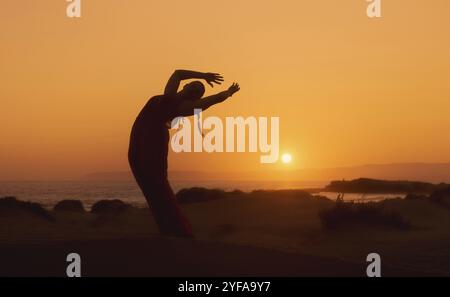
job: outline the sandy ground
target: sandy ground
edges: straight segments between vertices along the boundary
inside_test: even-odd
[[[206,277],[229,276],[277,276],[365,276],[365,266],[342,260],[275,251],[267,249],[195,240],[153,237],[153,238],[116,239],[60,242],[48,242],[44,244],[26,244],[10,246],[4,246],[0,248],[0,276],[66,276],[66,258],[69,253],[77,252],[81,257],[82,276],[95,277],[101,276],[120,277],[136,276],[141,277],[159,277],[163,276],[180,277],[202,276]],[[415,275],[412,271],[389,267],[384,267],[383,275]]]

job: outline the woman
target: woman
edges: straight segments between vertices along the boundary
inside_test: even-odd
[[[203,79],[212,87],[223,82],[223,77],[215,73],[205,73],[183,70],[176,70],[170,78],[166,86],[164,94],[153,97],[149,100],[135,120],[131,133],[128,157],[131,170],[149,205],[162,235],[186,237],[193,237],[192,229],[189,222],[182,212],[168,181],[167,164],[170,122],[177,117],[194,115],[194,109],[206,110],[211,106],[224,101],[240,90],[239,85],[235,83],[227,90],[208,97],[202,98],[205,92],[205,86],[199,81],[195,81],[188,84],[178,93],[178,89],[181,81],[188,79]]]

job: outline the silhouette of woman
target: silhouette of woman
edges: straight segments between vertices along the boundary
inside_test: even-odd
[[[131,133],[128,156],[130,166],[133,174],[151,209],[156,222],[162,235],[186,237],[193,237],[191,225],[180,209],[168,180],[167,171],[167,164],[170,122],[175,118],[181,116],[190,116],[194,114],[194,109],[200,109],[205,110],[211,106],[224,101],[240,90],[239,85],[235,83],[227,90],[211,96],[203,98],[205,87],[200,81],[195,81],[188,84],[178,93],[178,89],[181,81],[188,79],[203,79],[212,87],[223,82],[223,77],[216,73],[205,73],[183,70],[176,70],[170,78],[166,86],[164,94],[153,97],[148,101],[135,120]]]

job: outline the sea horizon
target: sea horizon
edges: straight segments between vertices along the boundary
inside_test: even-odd
[[[133,181],[126,180],[118,181],[102,181],[70,180],[68,181],[0,181],[0,198],[10,196],[15,197],[20,200],[40,203],[44,208],[51,209],[60,201],[65,200],[81,200],[88,211],[96,201],[107,200],[118,199],[137,207],[147,207],[147,203],[137,184]],[[198,187],[210,189],[218,189],[226,191],[232,191],[237,190],[245,192],[250,192],[256,190],[314,190],[315,194],[323,196],[333,200],[337,198],[338,193],[321,191],[330,181],[258,181],[202,180],[195,181],[189,180],[172,180],[171,184],[175,193],[182,189],[189,188]],[[404,197],[404,195],[392,193],[374,194],[352,193],[345,196],[345,200],[350,201],[376,201],[400,197]]]

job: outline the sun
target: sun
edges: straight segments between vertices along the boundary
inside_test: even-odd
[[[282,162],[286,164],[291,163],[292,159],[292,158],[291,154],[287,153],[283,154],[281,158]]]

